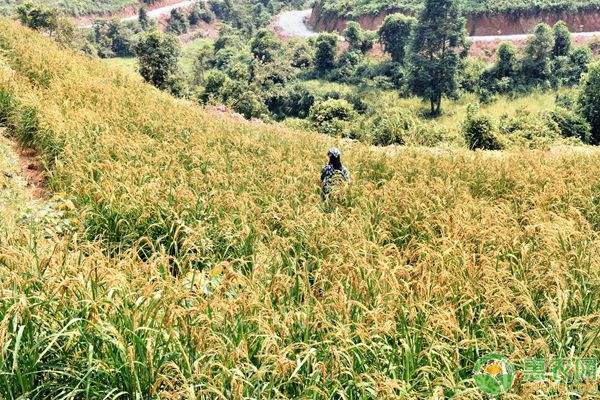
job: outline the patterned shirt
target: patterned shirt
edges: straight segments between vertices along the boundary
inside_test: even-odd
[[[342,166],[341,170],[335,169],[330,163],[322,168],[321,177],[323,194],[327,195],[331,192],[331,188],[336,183],[336,179],[340,179],[344,181],[349,182],[350,178],[348,170],[343,166]]]

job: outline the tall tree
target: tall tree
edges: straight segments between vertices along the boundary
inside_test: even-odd
[[[578,100],[580,112],[584,116],[591,127],[591,140],[592,144],[600,144],[600,64],[597,63],[590,66],[588,74],[586,75],[581,84],[581,89]]]
[[[189,27],[188,19],[184,15],[181,10],[177,9],[172,9],[170,15],[170,17],[167,23],[166,30],[168,32],[178,35],[184,34],[188,31]]]
[[[335,67],[335,63],[337,50],[337,44],[338,38],[336,34],[326,33],[318,36],[315,42],[315,46],[316,48],[314,61],[317,72],[322,75],[330,71]]]
[[[535,27],[533,35],[528,39],[525,51],[525,56],[523,62],[524,75],[534,83],[539,83],[551,79],[552,63],[552,57],[554,46],[554,35],[551,27],[544,23],[540,23]]]
[[[563,21],[559,21],[553,27],[554,38],[553,57],[567,56],[570,52],[572,47],[572,41],[571,34],[565,22]]]
[[[139,8],[138,13],[138,21],[140,25],[140,26],[143,30],[147,30],[151,27],[151,22],[150,18],[148,14],[148,10],[146,5],[143,5]]]
[[[389,53],[394,62],[404,63],[408,43],[409,43],[411,33],[416,23],[416,19],[399,13],[387,15],[384,21],[378,32],[379,40],[384,47],[386,52]]]
[[[454,95],[458,88],[458,77],[464,67],[464,61],[468,53],[469,44],[468,44],[464,19],[455,0],[426,0],[425,6],[420,15],[412,39],[410,46],[409,84],[414,93],[428,100],[431,107],[431,113],[437,116],[441,111],[442,96],[447,95]]]
[[[347,26],[343,33],[344,37],[346,41],[349,45],[349,50],[358,50],[364,54],[371,50],[374,44],[375,36],[373,32],[367,30],[363,30],[359,23],[353,21],[349,21]]]
[[[169,34],[164,35],[156,30],[154,30],[145,34],[139,41],[135,48],[138,59],[140,73],[145,80],[160,89],[173,91],[173,87],[176,77],[179,72],[178,59],[180,52],[180,46],[177,38]]]
[[[494,74],[496,78],[514,77],[517,67],[517,59],[516,55],[517,51],[515,45],[510,42],[502,42],[499,47],[497,51],[497,58],[496,62],[494,66]]]
[[[265,62],[272,62],[275,58],[277,53],[281,52],[281,45],[272,30],[265,28],[260,29],[252,40],[250,44],[251,51],[254,57],[260,61]]]

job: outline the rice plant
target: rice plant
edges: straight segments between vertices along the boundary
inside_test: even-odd
[[[13,139],[33,145],[44,159],[51,190],[75,206],[64,215],[73,221],[71,230],[51,230],[54,221],[24,224],[20,209],[11,202],[0,202],[0,396],[7,399],[101,399],[308,398],[312,399],[485,398],[475,387],[471,374],[476,359],[489,352],[501,352],[516,362],[526,357],[599,356],[600,262],[598,228],[599,152],[590,147],[486,153],[455,149],[396,148],[390,155],[371,147],[265,124],[240,121],[170,97],[120,69],[58,48],[50,40],[6,21],[0,21],[0,119]],[[340,199],[324,205],[316,179],[330,145],[341,146],[353,182]],[[7,181],[0,180],[0,193],[21,193]],[[504,398],[521,398],[518,385]]]

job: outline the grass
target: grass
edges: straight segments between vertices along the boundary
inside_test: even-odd
[[[212,39],[198,38],[183,45],[181,56],[179,59],[179,64],[182,71],[187,77],[191,77],[194,72],[194,65],[199,49],[207,44],[212,44]],[[138,74],[137,58],[133,57],[134,58],[112,58],[102,60],[109,65],[114,65],[125,69],[133,73]]]
[[[492,102],[488,104],[480,104],[476,94],[463,94],[458,100],[444,99],[443,115],[433,119],[428,117],[429,106],[420,99],[415,97],[407,98],[400,97],[396,90],[383,90],[371,87],[356,91],[354,86],[346,84],[328,82],[321,80],[311,80],[306,82],[307,88],[318,96],[324,97],[332,93],[337,93],[342,96],[349,96],[353,93],[357,93],[359,98],[368,105],[369,110],[385,112],[387,110],[401,110],[420,123],[419,129],[427,131],[440,131],[449,143],[462,144],[461,131],[469,105],[476,104],[480,106],[480,112],[496,121],[522,113],[530,113],[534,115],[555,110],[557,95],[570,96],[575,90],[567,88],[561,88],[557,92],[539,91],[517,97],[499,96]]]
[[[197,38],[192,41],[184,45],[182,50],[182,54],[180,60],[180,65],[183,72],[189,76],[193,75],[195,62],[198,53],[200,49],[208,45],[212,45],[213,40],[205,38]]]
[[[496,153],[410,148],[399,149],[393,158],[369,146],[211,114],[158,91],[118,68],[59,49],[48,39],[5,21],[0,21],[0,118],[14,137],[36,147],[46,159],[50,188],[74,203],[75,229],[69,233],[41,235],[14,217],[10,208],[0,210],[5,234],[0,237],[0,395],[6,399],[96,398],[341,398],[354,399],[429,398],[438,393],[459,398],[484,398],[472,381],[471,371],[477,358],[491,351],[504,353],[518,364],[524,357],[600,356],[597,310],[600,306],[599,186],[600,164],[596,149],[586,147],[547,152],[526,150]],[[340,145],[354,182],[323,204],[316,181],[328,145]],[[505,398],[519,398],[522,388],[518,383]]]

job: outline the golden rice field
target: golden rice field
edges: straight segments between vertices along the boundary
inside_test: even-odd
[[[52,218],[28,218],[18,199],[27,199],[27,192],[0,173],[0,393],[2,399],[425,399],[443,398],[484,399],[471,378],[475,360],[490,352],[504,353],[517,364],[526,357],[600,357],[600,153],[590,147],[496,153],[403,148],[390,154],[359,143],[352,144],[276,126],[239,121],[214,114],[155,90],[126,71],[58,49],[51,41],[4,20],[0,22],[0,121],[15,139],[35,147],[45,159],[50,188],[61,201],[49,201]],[[321,200],[317,179],[329,145],[340,145],[354,182],[327,204]],[[544,397],[523,395],[520,375],[505,399]],[[1,168],[13,168],[0,158]]]

